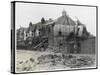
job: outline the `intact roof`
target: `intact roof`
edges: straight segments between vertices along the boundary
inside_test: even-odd
[[[61,16],[54,20],[50,19],[52,20],[46,20],[45,23],[42,24],[41,22],[36,23],[36,25],[42,26],[40,25],[48,25],[53,23],[57,24],[66,25],[76,25],[75,21],[70,18],[66,13],[66,11],[63,11],[62,12],[62,16]],[[63,12],[66,14],[64,15],[63,16]]]
[[[63,16],[60,16],[60,17],[56,19],[55,24],[59,24],[66,25],[76,25],[76,23],[67,15]]]

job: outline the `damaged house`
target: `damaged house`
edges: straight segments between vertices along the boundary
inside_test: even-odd
[[[21,28],[17,30],[17,41],[20,41],[26,43],[25,46],[30,46],[33,51],[34,49],[44,47],[45,44],[46,46],[45,50],[50,49],[48,48],[53,49],[51,50],[55,52],[68,53],[95,53],[95,37],[90,34],[87,30],[85,25],[80,22],[79,20],[75,21],[71,19],[65,10],[63,10],[61,16],[54,20],[50,19],[49,20],[45,20],[43,17],[41,20],[42,21],[35,24],[30,23],[28,28]],[[18,45],[20,46],[19,43]],[[19,48],[20,50],[20,47]]]

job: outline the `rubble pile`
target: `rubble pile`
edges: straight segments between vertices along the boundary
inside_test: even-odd
[[[33,71],[38,69],[42,70],[42,67],[44,67],[44,69],[51,69],[49,68],[53,69],[56,69],[61,67],[66,68],[73,68],[71,69],[77,68],[90,67],[94,65],[95,63],[95,58],[91,57],[93,56],[86,55],[68,54],[57,53],[54,53],[50,54],[42,54],[36,57],[31,57],[26,60],[18,61],[17,62],[17,68],[15,68],[19,71]]]
[[[59,54],[61,55],[54,54],[56,55],[50,54],[48,55],[42,55],[39,57],[38,58],[39,63],[37,64],[42,64],[46,63],[44,64],[48,63],[52,63],[52,65],[56,65],[60,63],[61,64],[71,68],[77,68],[82,67],[89,66],[93,65],[95,60],[92,58],[88,56],[82,56],[78,57],[74,55],[67,55]]]

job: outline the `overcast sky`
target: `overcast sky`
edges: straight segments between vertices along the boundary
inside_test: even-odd
[[[65,10],[70,17],[74,20],[76,20],[75,16],[76,17],[82,22],[82,23],[86,25],[88,31],[92,33],[90,34],[96,35],[96,8],[94,7],[90,7],[76,6],[62,5],[58,5],[42,4],[26,3],[16,3],[16,15],[15,13],[16,17],[15,15],[16,20],[15,18],[16,22],[16,27],[17,29],[21,27],[20,26],[24,27],[28,27],[30,22],[32,22],[34,24],[42,20],[40,19],[43,17],[46,19],[52,18],[53,20],[56,19],[62,15],[63,8]]]

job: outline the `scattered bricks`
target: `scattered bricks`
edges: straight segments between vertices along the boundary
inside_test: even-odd
[[[19,64],[22,64],[23,62],[24,61],[20,61]]]
[[[36,61],[31,57],[29,60],[32,62]]]

